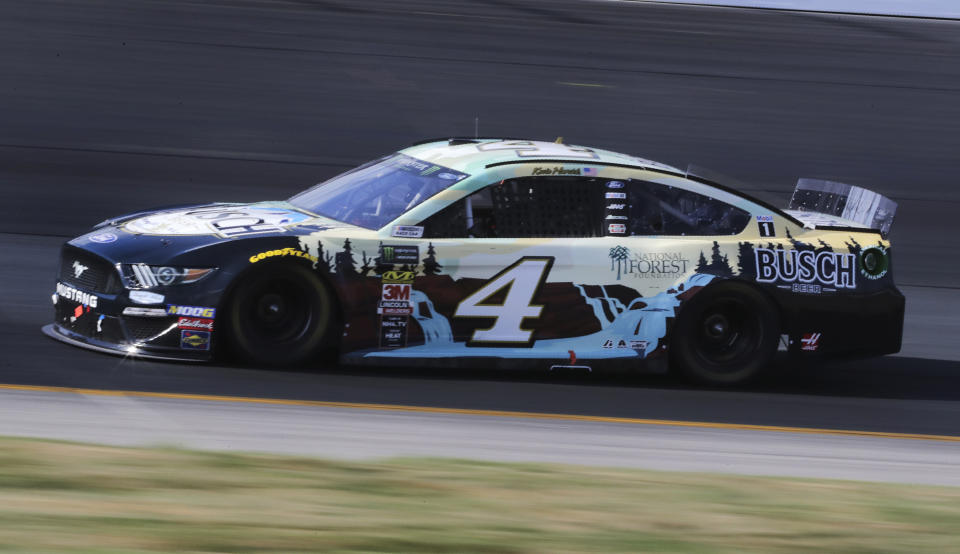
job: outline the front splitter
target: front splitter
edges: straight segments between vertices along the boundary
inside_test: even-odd
[[[179,357],[168,355],[153,353],[137,347],[125,347],[121,346],[113,347],[106,345],[94,344],[65,334],[60,331],[55,324],[49,324],[42,327],[42,332],[47,336],[61,342],[85,349],[127,358],[133,358],[196,363],[208,361],[207,359],[201,359],[186,357]]]

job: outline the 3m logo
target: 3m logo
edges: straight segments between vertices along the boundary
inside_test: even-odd
[[[808,333],[803,335],[801,339],[801,351],[816,351],[819,346],[819,341],[821,337],[821,333]]]
[[[408,284],[383,284],[382,293],[382,299],[386,301],[390,301],[394,300],[399,301],[409,301],[410,299],[412,285]]]

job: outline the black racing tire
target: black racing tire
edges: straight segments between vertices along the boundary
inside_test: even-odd
[[[723,386],[742,384],[754,379],[768,366],[776,353],[779,339],[780,317],[776,306],[761,292],[751,286],[734,282],[721,282],[701,290],[683,306],[671,336],[671,365],[687,379],[700,384]]]
[[[271,366],[287,366],[300,364],[319,355],[323,350],[331,348],[337,321],[336,305],[330,288],[307,268],[289,263],[273,262],[243,275],[230,295],[226,307],[225,330],[230,355],[241,363]]]

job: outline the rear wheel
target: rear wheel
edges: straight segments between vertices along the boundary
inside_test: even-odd
[[[777,310],[763,294],[750,286],[729,282],[717,284],[702,290],[683,307],[671,339],[671,362],[687,378],[700,383],[715,385],[730,385],[746,382],[756,377],[771,361],[776,351],[779,334],[779,316]]]
[[[230,350],[240,361],[274,366],[291,365],[301,363],[317,355],[328,343],[328,339],[335,325],[335,314],[333,298],[329,288],[306,268],[289,264],[270,264],[244,276],[231,295],[226,312],[226,323]]]

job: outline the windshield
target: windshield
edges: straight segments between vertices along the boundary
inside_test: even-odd
[[[401,154],[393,154],[344,173],[295,196],[288,200],[291,204],[319,215],[370,229],[379,229],[432,196],[469,176],[467,174]]]

